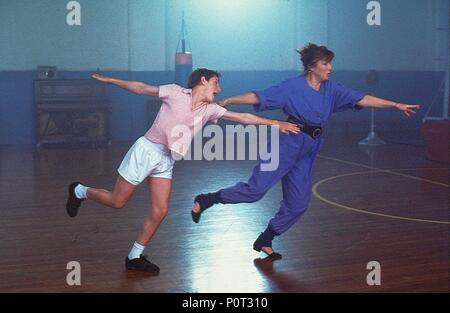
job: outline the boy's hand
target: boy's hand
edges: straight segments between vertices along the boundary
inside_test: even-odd
[[[300,129],[297,124],[293,124],[288,122],[278,121],[277,120],[277,125],[282,133],[291,133],[289,132],[296,133],[296,134],[300,132]]]
[[[98,80],[102,82],[109,83],[109,77],[102,75],[98,73],[96,73],[91,76],[94,79]]]

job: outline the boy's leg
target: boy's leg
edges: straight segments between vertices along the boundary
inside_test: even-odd
[[[104,189],[99,189],[88,187],[87,192],[87,199],[91,200],[109,207],[118,209],[122,208],[128,201],[136,189],[136,185],[130,183],[121,176],[119,175],[116,181],[113,191],[109,191]]]
[[[119,174],[113,192],[102,189],[90,188],[80,183],[73,183],[69,185],[69,196],[66,205],[66,209],[69,216],[73,217],[77,215],[81,202],[87,198],[95,201],[101,204],[114,208],[122,208],[126,203],[133,193],[137,185],[141,182],[148,176],[154,162],[151,158],[148,158],[148,150],[146,144],[145,138],[141,137],[131,146],[121,163],[118,170]]]
[[[160,224],[167,214],[168,213],[170,196],[172,187],[172,179],[156,177],[148,177],[148,186],[151,197],[151,205],[149,214],[145,220],[141,232],[138,237],[136,241],[145,246],[148,243],[158,228]]]
[[[109,207],[116,208],[122,208],[127,202],[135,190],[136,186],[130,183],[119,175],[116,181],[113,191],[104,190],[85,186],[80,183],[73,183],[69,185],[69,194],[66,206],[67,213],[71,217],[75,217],[78,213],[79,208],[81,204],[86,198]]]
[[[168,207],[172,184],[172,180],[168,178],[154,177],[150,177],[146,180],[148,181],[148,186],[151,197],[151,205],[149,214],[145,220],[141,231],[129,254],[125,260],[125,265],[128,270],[137,270],[153,274],[157,274],[160,270],[158,266],[149,261],[142,253],[148,243],[155,233],[163,219],[164,219],[168,212]]]

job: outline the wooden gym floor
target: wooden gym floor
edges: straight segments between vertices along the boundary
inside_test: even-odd
[[[255,161],[182,161],[176,163],[170,212],[146,250],[150,260],[161,266],[161,274],[152,277],[124,271],[124,260],[135,238],[149,207],[149,197],[145,186],[141,186],[123,210],[113,210],[88,201],[83,203],[78,217],[71,219],[64,212],[67,184],[77,179],[95,187],[112,188],[116,178],[116,169],[131,143],[115,143],[106,147],[43,147],[37,151],[33,146],[0,146],[0,292],[161,292],[165,293],[242,292],[449,292],[449,164],[427,161],[424,156],[424,147],[398,144],[370,147],[358,146],[357,141],[366,135],[329,135],[316,163],[313,196],[308,210],[292,228],[274,241],[274,249],[284,255],[282,260],[270,262],[251,248],[253,242],[275,212],[281,199],[281,188],[278,184],[261,201],[250,204],[218,205],[206,212],[198,225],[191,222],[190,209],[195,195],[202,192],[211,192],[249,177]],[[68,286],[65,279],[69,271],[66,267],[69,261],[77,261],[81,266],[81,286]],[[371,270],[365,267],[371,261],[377,261],[381,268],[381,286],[369,286],[365,279]]]

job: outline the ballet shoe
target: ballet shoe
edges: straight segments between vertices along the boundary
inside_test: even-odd
[[[78,184],[82,184],[79,182],[72,182],[68,187],[68,198],[66,204],[66,208],[67,214],[71,217],[75,217],[78,213],[79,207],[81,206],[81,202],[85,200],[83,199],[78,199],[75,194],[75,188]]]
[[[269,253],[264,249],[262,248],[267,247],[272,247],[271,243],[263,242],[263,233],[261,233],[258,237],[253,244],[253,249],[258,252],[264,252],[270,259],[275,260],[282,259],[282,255],[276,252]]]
[[[216,197],[215,193],[209,193],[207,194],[201,194],[196,196],[194,200],[194,202],[198,203],[200,207],[200,211],[199,212],[195,212],[191,210],[191,214],[192,220],[196,223],[198,223],[200,219],[202,212],[215,204],[215,197]]]

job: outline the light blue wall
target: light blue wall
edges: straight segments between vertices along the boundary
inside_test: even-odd
[[[86,70],[98,68],[113,70],[174,70],[174,55],[180,35],[181,15],[184,8],[190,44],[194,53],[194,66],[206,66],[226,70],[292,69],[297,65],[293,57],[295,48],[293,32],[295,28],[295,13],[296,1],[264,0],[170,0],[80,0],[82,21],[82,26],[66,26],[67,0],[1,0],[0,20],[4,26],[0,30],[0,37],[7,47],[1,53],[0,70],[32,70],[38,65],[55,65],[64,70]]]
[[[448,30],[448,0],[381,0],[382,25],[370,27],[366,22],[367,0],[172,0],[81,0],[82,26],[67,26],[66,21],[68,0],[0,0],[0,33],[1,47],[0,70],[33,70],[38,65],[55,65],[64,70],[89,70],[97,68],[112,70],[161,71],[174,69],[174,55],[180,34],[181,14],[184,8],[189,40],[193,53],[194,67],[203,66],[224,70],[294,70],[300,67],[295,49],[310,41],[325,44],[336,52],[335,69],[342,70],[444,70],[436,67],[436,56],[443,53],[442,58],[446,59],[445,34],[436,35],[436,20],[443,20]]]
[[[311,42],[324,45],[328,44],[328,0],[318,0],[314,1],[308,0],[300,0],[294,1],[296,5],[294,10],[296,23],[294,39],[296,49],[303,47],[306,43]],[[301,69],[302,67],[300,63],[298,54],[296,52],[293,57],[296,69]]]
[[[424,108],[409,125],[393,125],[391,110],[378,114],[391,127],[416,127],[434,98],[436,99],[433,115],[441,115],[443,98],[439,87],[448,65],[448,32],[449,0],[381,0],[382,25],[370,27],[366,22],[368,0],[81,0],[82,26],[69,27],[66,22],[68,0],[0,0],[0,143],[34,143],[34,115],[32,82],[36,75],[35,70],[38,65],[52,65],[60,68],[60,76],[66,78],[88,78],[92,71],[99,68],[106,73],[129,79],[143,80],[156,84],[173,82],[174,54],[180,35],[181,15],[184,8],[188,35],[193,54],[194,67],[206,66],[223,72],[222,84],[224,97],[256,88],[262,88],[299,73],[301,67],[295,50],[308,42],[323,43],[336,52],[333,79],[354,88],[366,91],[365,76],[369,68],[380,71],[380,85],[377,94],[383,97],[423,104]],[[110,94],[113,101],[112,134],[114,140],[131,140],[140,135],[147,128],[146,111],[146,99],[110,87]],[[335,121],[364,126],[368,119],[368,113],[336,115]],[[235,110],[246,110],[237,106]]]
[[[184,4],[187,29],[194,57],[193,62],[194,67],[205,66],[225,70],[284,70],[294,68],[295,64],[291,56],[295,50],[293,32],[295,28],[295,13],[294,15],[295,1],[253,0],[185,0]],[[181,13],[183,9],[183,1],[168,1],[168,12],[167,31],[169,35],[168,50],[175,51],[180,28]],[[169,68],[173,68],[173,60],[170,59]]]
[[[328,45],[333,48],[337,55],[334,64],[336,70],[365,70],[369,69],[386,70],[435,70],[434,57],[434,49],[435,17],[433,9],[440,0],[433,1],[425,0],[385,0],[379,1],[381,5],[381,26],[369,26],[365,20],[366,5],[368,1],[354,0],[341,0],[337,1],[329,1],[329,24]],[[447,0],[447,11],[439,13],[446,16],[448,21],[449,12]]]
[[[0,70],[29,70],[34,69],[39,65],[55,65],[62,69],[69,70],[82,70],[99,68],[126,68],[128,63],[128,49],[127,14],[128,6],[126,0],[88,0],[80,1],[82,13],[81,26],[71,27],[66,24],[66,5],[69,1],[61,0],[13,0],[2,0],[0,18],[6,25],[0,29],[0,38],[6,38],[6,42],[1,42]]]
[[[172,59],[175,52],[167,50],[166,43],[166,0],[129,0],[130,8],[129,12],[130,16],[129,22],[130,62],[129,70],[136,71],[161,71],[166,70],[166,58],[170,57]]]

